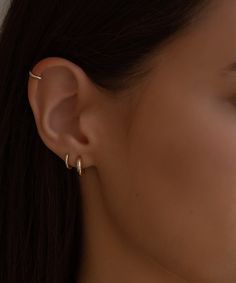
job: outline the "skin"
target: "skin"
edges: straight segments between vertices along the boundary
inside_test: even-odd
[[[222,70],[236,59],[236,36],[234,27],[236,22],[236,2],[231,0],[216,1],[207,14],[163,48],[161,55],[152,57],[153,69],[145,81],[130,90],[115,98],[103,89],[97,87],[87,76],[80,67],[63,58],[53,57],[42,59],[31,71],[44,77],[41,81],[29,78],[28,95],[40,136],[47,146],[64,161],[65,153],[70,152],[69,164],[75,166],[77,158],[81,155],[86,173],[80,177],[84,216],[83,239],[84,252],[81,269],[78,268],[78,282],[83,283],[133,282],[140,283],[177,283],[181,282],[202,283],[236,283],[236,106],[231,99],[236,97],[236,72],[228,73]]]

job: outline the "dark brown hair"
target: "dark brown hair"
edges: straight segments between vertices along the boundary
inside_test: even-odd
[[[134,1],[122,0],[105,1],[101,0],[42,0],[38,1],[26,0],[13,0],[1,26],[0,41],[0,184],[0,282],[47,283],[70,283],[75,282],[81,259],[83,245],[81,236],[83,228],[79,176],[76,171],[66,169],[64,162],[44,145],[39,136],[27,97],[28,71],[40,60],[47,57],[62,57],[70,60],[81,67],[96,85],[105,89],[117,91],[130,87],[147,74],[142,67],[152,52],[160,50],[160,46],[190,24],[205,6],[207,0],[138,0]]]

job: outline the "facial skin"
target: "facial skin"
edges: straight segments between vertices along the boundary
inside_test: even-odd
[[[236,283],[236,107],[231,99],[235,97],[236,103],[236,72],[226,73],[221,70],[236,60],[236,1],[214,1],[214,6],[203,19],[164,48],[160,57],[153,57],[154,69],[145,82],[126,95],[114,98],[93,84],[80,67],[62,58],[47,58],[39,62],[32,71],[36,74],[43,74],[43,80],[39,81],[30,78],[28,92],[40,136],[48,147],[64,161],[65,153],[70,152],[70,164],[74,166],[78,155],[82,156],[86,173],[80,177],[84,217],[84,250],[81,270],[78,269],[78,283],[132,283],[177,283],[181,282],[198,283]]]

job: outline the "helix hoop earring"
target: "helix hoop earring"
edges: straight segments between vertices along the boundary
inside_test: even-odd
[[[42,77],[34,74],[30,71],[29,70],[29,74],[32,78],[41,80],[42,78]]]
[[[71,169],[74,168],[69,165],[69,154],[67,153],[65,158],[65,162],[66,166],[68,169]]]
[[[77,169],[77,173],[78,172],[81,177],[83,173],[85,173],[84,169],[82,167],[82,159],[80,156],[77,160],[76,165]]]

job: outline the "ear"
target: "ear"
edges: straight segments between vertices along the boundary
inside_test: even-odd
[[[96,160],[95,156],[96,152],[99,148],[99,144],[102,140],[103,130],[100,126],[101,112],[99,108],[104,102],[104,96],[98,87],[94,85],[80,67],[68,60],[57,57],[50,57],[42,60],[31,70],[33,74],[42,76],[41,80],[29,77],[28,88],[28,97],[34,116],[38,132],[41,138],[47,147],[64,160],[66,153],[70,153],[69,160],[69,165],[75,167],[78,156],[82,156],[82,164],[83,168],[96,165]]]

